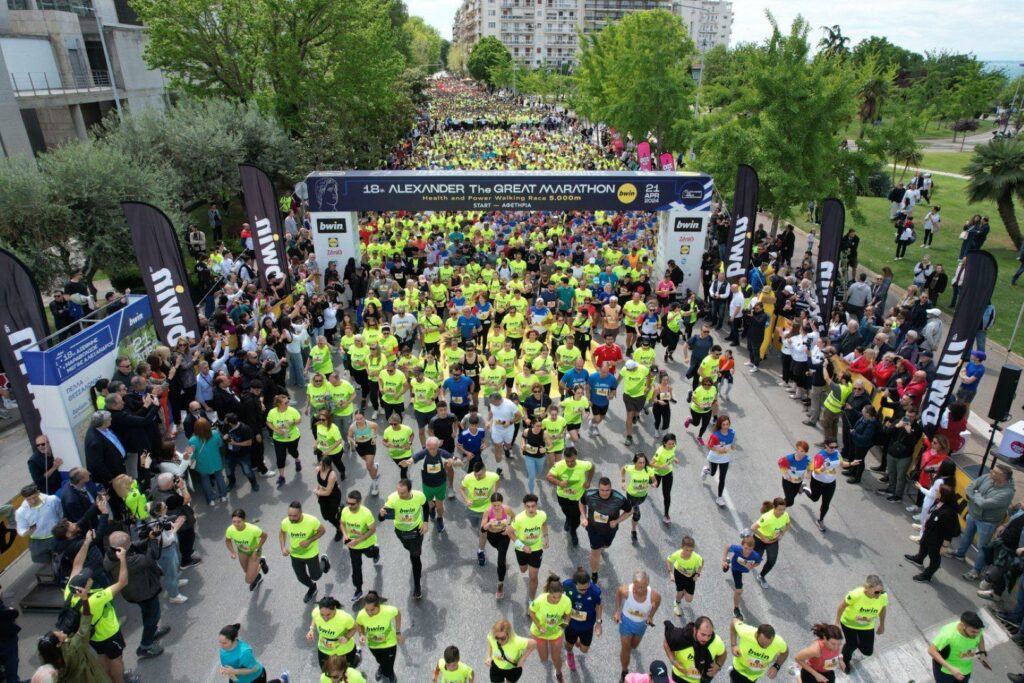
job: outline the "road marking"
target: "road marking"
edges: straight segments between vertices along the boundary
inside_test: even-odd
[[[886,680],[901,683],[905,681],[926,681],[932,678],[932,659],[927,653],[927,645],[948,622],[944,622],[927,628],[921,638],[905,641],[867,659],[854,659],[854,671],[849,680],[867,683]],[[1000,622],[985,609],[978,612],[985,625],[984,635],[986,648],[989,650],[1010,640],[1010,636]]]

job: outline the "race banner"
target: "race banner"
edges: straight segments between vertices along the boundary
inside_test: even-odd
[[[245,202],[247,219],[251,227],[258,274],[261,287],[266,287],[269,282],[274,282],[287,277],[286,241],[278,205],[273,186],[266,173],[257,167],[243,164],[239,166]]]
[[[487,171],[345,171],[341,172],[314,172],[307,177],[310,212],[336,214],[340,212],[453,210],[458,211],[575,211],[584,206],[589,210],[622,211],[659,211],[680,206],[691,210],[711,201],[710,176],[695,173],[607,171],[544,171],[522,172]],[[248,203],[250,194],[247,187],[246,198]]]
[[[827,325],[830,319],[835,297],[836,279],[840,253],[840,244],[842,239],[845,221],[845,210],[843,204],[837,199],[829,198],[824,201],[822,212],[821,232],[815,280],[817,299],[822,323]]]
[[[733,204],[732,218],[726,257],[726,275],[730,282],[735,284],[741,277],[745,276],[749,267],[753,227],[756,221],[759,185],[756,171],[748,165],[742,164],[738,166]]]
[[[675,164],[673,155],[669,153],[665,153],[660,156],[660,162],[662,171],[675,172]]]
[[[166,345],[173,348],[180,338],[191,338],[193,342],[198,341],[201,335],[197,313],[191,292],[191,285],[180,248],[180,243],[170,219],[158,208],[143,202],[122,202],[121,206],[130,229],[137,262],[148,295],[158,337]]]
[[[640,169],[648,172],[653,170],[653,162],[650,145],[646,142],[640,142],[637,147],[637,152]]]
[[[921,424],[930,435],[938,425],[942,411],[952,396],[962,363],[969,358],[975,336],[985,309],[990,302],[997,281],[998,267],[995,259],[988,251],[972,251],[967,254],[964,270],[964,282],[960,289],[960,295],[941,354],[937,357],[938,367],[934,378],[930,383],[922,404]]]
[[[32,443],[42,433],[41,418],[21,353],[29,347],[46,348],[46,337],[50,334],[39,290],[29,270],[20,260],[8,251],[0,249],[0,331],[0,361],[7,378],[7,385],[17,402],[22,421]]]

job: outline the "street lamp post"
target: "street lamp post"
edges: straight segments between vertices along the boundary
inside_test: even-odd
[[[702,85],[704,65],[704,57],[708,41],[705,37],[701,37],[699,42],[700,48],[700,67],[699,67],[697,88],[695,94],[695,105],[694,116],[695,120],[699,120],[700,103],[700,92]],[[710,10],[702,6],[692,5],[681,3],[676,3],[678,6],[696,10],[701,13],[701,18],[705,15],[710,14]],[[698,34],[700,33],[699,24],[698,26]]]

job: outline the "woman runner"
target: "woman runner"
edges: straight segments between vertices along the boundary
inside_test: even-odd
[[[700,385],[692,391],[690,406],[690,416],[684,422],[684,428],[688,428],[692,423],[700,426],[696,442],[703,447],[705,444],[703,436],[711,421],[712,415],[718,411],[717,390],[714,386],[714,380],[709,377],[703,377]]]
[[[634,573],[632,582],[619,587],[616,596],[615,620],[619,627],[620,649],[621,681],[625,681],[628,671],[631,655],[639,646],[647,627],[654,624],[653,618],[660,605],[661,597],[657,591],[650,587],[650,581],[647,572],[641,570]]]
[[[240,624],[232,624],[221,629],[219,633],[219,656],[220,666],[218,670],[219,675],[227,677],[233,683],[268,683],[267,675],[265,668],[255,657],[250,646],[246,642],[239,640]],[[273,679],[270,683],[288,683],[288,673],[283,673],[280,679]],[[360,683],[355,678],[348,683]]]
[[[816,639],[813,643],[795,654],[795,660],[800,669],[800,683],[834,683],[836,669],[846,670],[841,655],[843,633],[838,625],[820,623],[814,625],[811,630]]]
[[[551,437],[541,421],[533,421],[527,429],[523,431],[521,448],[524,455],[528,477],[527,486],[529,493],[534,493],[536,478],[543,476],[548,451],[551,441]]]
[[[735,432],[731,428],[731,419],[726,415],[720,415],[716,420],[714,429],[708,441],[709,451],[707,455],[708,464],[702,470],[701,475],[702,481],[706,479],[708,475],[718,475],[718,483],[716,503],[719,507],[724,507],[726,503],[723,497],[726,479],[731,459],[731,454],[734,450]]]
[[[655,427],[655,435],[659,438],[668,432],[671,415],[671,403],[674,402],[673,390],[670,384],[670,379],[667,372],[663,370],[659,374],[659,380],[657,385],[653,389],[653,411]]]
[[[362,673],[355,668],[350,666],[346,658],[336,655],[332,655],[327,658],[324,663],[320,679],[320,683],[366,683],[366,680]]]
[[[703,566],[703,558],[695,552],[695,540],[688,535],[682,538],[680,548],[666,558],[670,578],[674,583],[676,590],[673,611],[676,616],[683,616],[682,601],[691,604],[695,593],[695,584],[701,573]]]
[[[506,505],[500,492],[494,492],[490,498],[490,505],[482,515],[481,528],[486,535],[487,541],[497,552],[497,585],[494,598],[501,599],[504,595],[504,583],[507,565],[506,561],[507,553],[511,540],[506,533],[513,519],[514,512],[510,506]]]
[[[377,446],[377,439],[379,432],[377,423],[367,420],[363,412],[359,411],[355,415],[353,423],[349,428],[347,437],[350,444],[354,449],[359,457],[363,459],[371,479],[370,496],[379,496],[379,469],[374,460]]]
[[[535,638],[538,654],[542,663],[546,663],[550,657],[554,668],[556,681],[560,683],[564,680],[561,668],[562,664],[563,634],[572,614],[572,603],[567,595],[565,595],[561,581],[557,575],[550,574],[545,584],[545,591],[531,602],[528,613],[532,622],[531,633]]]
[[[500,619],[492,627],[487,636],[488,652],[485,664],[489,669],[489,679],[491,683],[516,683],[521,679],[523,672],[523,663],[536,648],[537,644],[535,640],[517,635],[508,619]]]
[[[246,582],[252,592],[262,582],[262,575],[270,572],[266,561],[262,556],[262,548],[268,537],[267,533],[255,525],[246,522],[246,514],[244,510],[238,509],[232,513],[231,525],[227,529],[225,535],[225,543],[232,559],[237,559],[243,570]]]
[[[875,636],[884,634],[888,598],[881,580],[877,575],[868,575],[863,585],[847,593],[838,605],[835,621],[840,624],[844,637],[844,645],[842,651],[843,668],[849,676],[853,670],[851,659],[855,651],[859,650],[866,658],[873,655]]]
[[[656,451],[651,462],[651,467],[655,475],[654,485],[661,488],[664,508],[663,523],[667,525],[671,523],[670,511],[671,501],[671,493],[673,482],[673,466],[679,463],[677,452],[676,437],[674,433],[668,433],[662,437],[662,444]]]
[[[306,635],[307,640],[311,642],[316,638],[318,660],[321,670],[328,657],[333,655],[345,657],[351,666],[357,666],[359,662],[359,654],[356,647],[356,637],[357,629],[355,619],[341,608],[341,603],[332,597],[326,596],[320,599],[312,611],[310,627]]]
[[[276,483],[279,488],[285,484],[284,469],[289,453],[294,460],[296,473],[301,471],[298,446],[300,437],[299,426],[301,422],[301,417],[298,411],[290,405],[288,395],[281,394],[274,397],[274,407],[267,413],[266,422],[272,436],[279,475]]]
[[[770,501],[763,501],[761,508],[761,517],[752,525],[751,530],[755,538],[755,550],[768,560],[755,576],[762,589],[767,587],[766,576],[777,562],[779,542],[788,529],[790,520],[785,499],[778,497]]]
[[[810,499],[816,503],[820,498],[821,503],[816,523],[821,532],[828,531],[823,521],[830,508],[830,504],[836,489],[836,478],[841,468],[841,457],[837,448],[837,440],[830,438],[826,438],[824,448],[813,457],[810,468],[811,472],[810,487],[803,489]]]
[[[335,527],[336,531],[333,541],[338,543],[342,538],[342,532],[340,520],[341,504],[341,492],[338,485],[337,476],[332,466],[332,459],[330,455],[324,454],[319,461],[316,471],[316,485],[313,492],[317,498],[322,519]],[[321,416],[321,420],[327,420],[326,413]],[[331,426],[336,430],[333,424]]]
[[[761,562],[762,556],[754,549],[755,541],[753,536],[746,535],[741,538],[740,544],[731,544],[726,546],[723,553],[722,566],[722,571],[727,573],[731,570],[734,586],[733,602],[734,606],[733,615],[738,619],[742,619],[742,613],[739,608],[743,590],[743,575],[748,573]]]
[[[641,515],[640,507],[647,497],[649,488],[655,479],[655,473],[648,465],[647,455],[640,453],[636,453],[633,458],[632,463],[622,468],[622,485],[626,492],[627,498],[632,507],[631,532],[631,539],[634,546],[638,540],[637,527]]]
[[[506,533],[514,545],[516,558],[521,573],[528,573],[528,596],[531,601],[536,594],[538,583],[538,574],[544,550],[549,546],[549,534],[546,513],[538,509],[538,497],[533,494],[526,494],[523,498],[524,510],[516,515]]]
[[[792,507],[808,475],[811,462],[808,456],[809,444],[803,440],[795,442],[795,452],[780,458],[777,463],[778,468],[782,476],[782,486],[787,507]]]

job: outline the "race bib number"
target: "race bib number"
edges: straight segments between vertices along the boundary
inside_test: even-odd
[[[463,402],[463,397],[459,396],[453,396],[451,399],[452,404],[457,405],[461,405]]]
[[[415,512],[403,511],[398,516],[398,520],[400,523],[409,524],[413,523],[415,520]]]
[[[600,523],[605,523],[605,524],[609,522],[609,516],[596,512],[594,514],[594,521]]]
[[[575,621],[585,622],[587,619],[587,614],[582,611],[574,609],[571,613],[571,619]]]
[[[606,388],[598,388],[596,391],[597,395],[604,397],[608,397],[609,395],[609,390]]]
[[[433,474],[440,473],[442,469],[441,464],[437,463],[438,464],[428,464],[426,468],[426,472]]]

